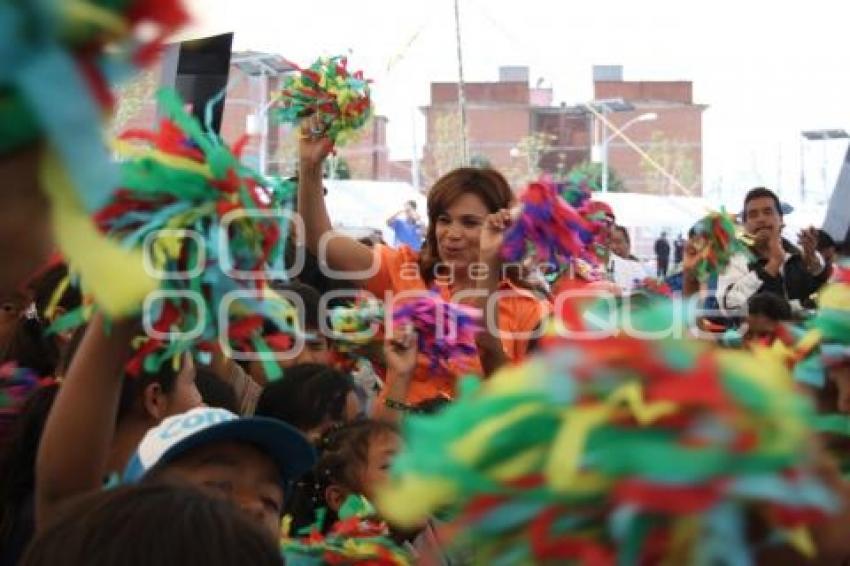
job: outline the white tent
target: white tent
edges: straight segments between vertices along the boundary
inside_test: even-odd
[[[417,203],[417,209],[423,220],[427,219],[425,196],[413,188],[411,184],[403,182],[352,180],[327,180],[323,181],[328,190],[325,199],[332,224],[337,227],[354,228],[366,227],[382,230],[385,240],[391,244],[393,240],[392,231],[386,225],[387,218],[404,207],[405,202],[412,200]]]
[[[628,228],[656,228],[659,232],[663,229],[674,229],[685,232],[699,220],[714,209],[707,200],[700,197],[690,197],[611,192],[605,193],[596,192],[591,196],[595,200],[603,201],[611,206],[615,214],[617,223]]]

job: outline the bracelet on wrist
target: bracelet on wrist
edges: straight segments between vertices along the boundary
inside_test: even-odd
[[[398,411],[403,412],[414,413],[419,411],[414,407],[405,403],[387,398],[384,403],[387,408]]]

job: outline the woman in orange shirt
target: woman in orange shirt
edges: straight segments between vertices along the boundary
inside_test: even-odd
[[[509,207],[513,200],[513,193],[502,175],[491,169],[459,168],[440,178],[428,193],[428,232],[420,254],[407,247],[394,249],[381,245],[371,248],[343,235],[332,235],[332,227],[324,201],[321,179],[322,163],[331,148],[331,142],[323,134],[318,122],[307,118],[301,128],[298,211],[303,221],[307,247],[332,269],[348,273],[352,279],[359,279],[361,286],[389,305],[401,293],[407,296],[436,287],[444,299],[485,308],[485,329],[477,338],[478,356],[469,359],[447,360],[441,370],[432,371],[421,354],[406,396],[407,403],[415,403],[441,395],[453,396],[456,377],[467,373],[488,374],[504,363],[521,359],[527,351],[529,340],[547,309],[546,303],[519,285],[517,277],[502,277],[503,272],[512,272],[514,267],[502,265],[500,251],[504,231],[510,223]],[[497,292],[492,307],[488,309],[488,299]]]

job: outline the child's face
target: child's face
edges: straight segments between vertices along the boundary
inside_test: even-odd
[[[776,333],[779,322],[761,314],[748,315],[746,320],[747,328],[746,338],[749,340],[768,339],[772,338]]]
[[[386,432],[375,436],[371,441],[369,447],[367,464],[361,472],[362,493],[368,500],[373,501],[376,489],[388,480],[391,463],[401,446],[401,440],[398,434]]]
[[[253,446],[235,442],[222,442],[200,447],[192,450],[174,462],[166,465],[161,473],[161,477],[184,481],[214,496],[229,500],[277,539],[280,533],[280,519],[284,502],[284,493],[281,486],[279,471],[271,458]]]

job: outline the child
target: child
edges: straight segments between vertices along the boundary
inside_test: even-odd
[[[291,533],[298,536],[304,528],[315,526],[320,533],[327,533],[337,520],[339,510],[350,495],[362,495],[368,500],[373,499],[376,487],[386,481],[392,459],[400,447],[400,438],[397,428],[390,423],[374,420],[363,420],[331,431],[322,442],[323,453],[312,472],[297,484],[296,493],[286,511],[292,518]]]
[[[792,317],[791,307],[787,300],[780,296],[770,293],[757,293],[750,298],[747,304],[746,329],[744,336],[744,343],[760,342],[769,345],[777,338],[783,322],[789,322]]]

